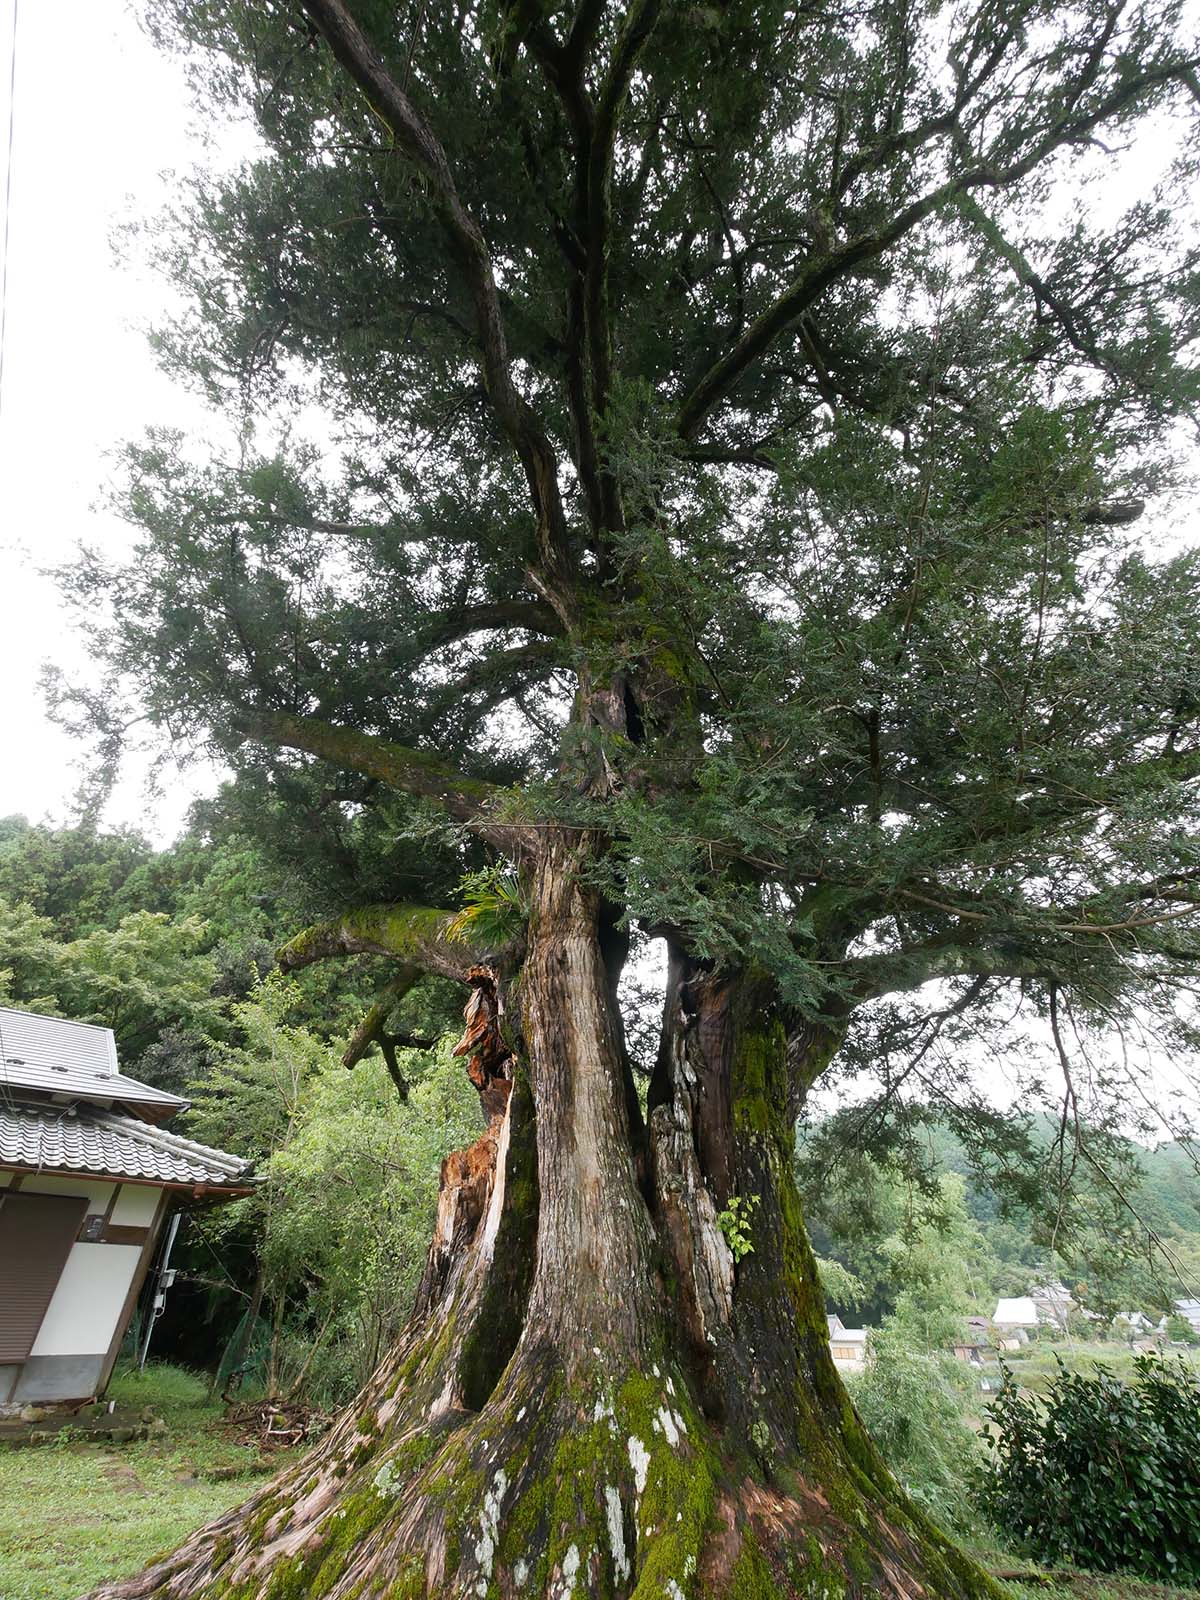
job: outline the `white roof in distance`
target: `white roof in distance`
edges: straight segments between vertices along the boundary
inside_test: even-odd
[[[119,1070],[113,1032],[110,1028],[0,1006],[0,1098],[8,1091],[33,1090],[52,1096],[61,1103],[81,1101],[103,1106],[122,1105],[133,1107],[147,1120],[162,1121],[188,1106],[188,1101],[128,1077]]]
[[[999,1299],[992,1319],[995,1324],[1000,1325],[1023,1327],[1037,1326],[1039,1322],[1038,1311],[1031,1296],[1020,1297]]]

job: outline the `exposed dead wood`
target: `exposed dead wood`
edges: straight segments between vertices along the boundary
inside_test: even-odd
[[[467,980],[471,985],[471,994],[464,1011],[466,1032],[452,1053],[457,1057],[467,1056],[467,1074],[479,1093],[482,1108],[489,1121],[503,1113],[511,1086],[513,1052],[503,1038],[500,1027],[498,989],[494,970],[478,965],[467,972]]]
[[[267,1399],[244,1403],[230,1408],[225,1417],[225,1425],[242,1443],[255,1445],[263,1452],[287,1448],[318,1437],[328,1429],[331,1419],[326,1413],[295,1401],[280,1401]]]

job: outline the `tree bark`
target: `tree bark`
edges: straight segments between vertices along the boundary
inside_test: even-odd
[[[515,982],[476,968],[464,1050],[490,1124],[477,1144],[444,1162],[436,1229],[413,1322],[361,1397],[306,1459],[142,1574],[96,1591],[96,1600],[351,1600],[438,1597],[738,1597],[753,1600],[789,1595],[975,1596],[1001,1592],[908,1503],[867,1438],[832,1366],[818,1282],[792,1177],[792,1123],[797,1084],[825,1063],[837,1040],[815,1027],[790,1049],[770,982],[756,974],[716,974],[674,952],[660,1055],[644,1125],[632,1088],[615,999],[614,943],[602,903],[580,875],[586,841],[552,837],[528,872],[530,915],[525,961]],[[735,1260],[720,1221],[732,1208],[747,1224],[752,1248]]]

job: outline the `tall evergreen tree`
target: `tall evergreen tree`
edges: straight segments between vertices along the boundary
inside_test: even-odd
[[[96,716],[119,723],[122,686],[173,740],[206,740],[330,867],[330,917],[286,946],[286,969],[363,950],[391,958],[395,975],[354,1046],[385,1036],[394,998],[432,971],[470,991],[465,1051],[490,1127],[445,1164],[439,1220],[413,1323],[358,1403],[306,1462],[110,1596],[592,1595],[985,1594],[994,1586],[908,1503],[869,1442],[835,1374],[791,1170],[796,1109],[821,1076],[870,1061],[872,1036],[995,1011],[1016,988],[1067,1032],[1140,1010],[1169,1025],[1199,950],[1196,793],[1200,764],[1195,555],[1148,559],[1135,525],[1173,486],[1170,443],[1196,417],[1200,266],[1187,206],[1196,175],[1197,49],[1173,0],[675,4],[660,0],[433,4],[150,0],[150,28],[188,56],[214,116],[251,111],[262,143],[254,161],[194,184],[158,244],[189,309],[157,335],[164,362],[243,415],[323,420],[320,449],[265,432],[228,466],[160,435],[129,451],[124,506],[143,539],[122,570],[88,556],[67,581],[85,607],[108,599],[95,647],[112,672]],[[660,1045],[642,1112],[617,993],[633,925],[666,942],[671,959]],[[1140,137],[1140,191],[1124,211],[1110,189],[1122,150]]]

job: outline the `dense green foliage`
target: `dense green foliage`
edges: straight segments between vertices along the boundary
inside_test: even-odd
[[[0,821],[0,1002],[112,1026],[124,1067],[132,1073],[179,1093],[209,1070],[216,1046],[235,1042],[240,1033],[230,1003],[245,999],[275,966],[275,950],[318,909],[304,880],[294,872],[286,855],[254,840],[245,832],[236,794],[228,792],[197,809],[193,827],[169,849],[156,851],[135,834],[89,827],[52,828],[15,817]],[[320,967],[297,974],[289,991],[289,1019],[327,1040],[343,1038],[355,1027],[376,986],[379,962],[364,958],[334,979]],[[462,1000],[449,985],[432,983],[397,1003],[397,1021],[417,1034],[434,1035],[457,1024]]]
[[[1196,959],[1198,716],[1195,553],[1154,553],[1180,481],[1177,425],[1196,405],[1200,262],[1193,236],[1194,52],[1175,0],[1050,5],[730,7],[680,16],[672,6],[470,8],[418,18],[377,3],[242,6],[148,0],[150,31],[190,63],[206,115],[250,117],[260,145],[240,168],[198,176],[144,240],[186,307],[155,339],[166,367],[242,421],[237,464],[161,432],[128,447],[118,502],[139,540],[125,566],[90,552],[62,579],[107,675],[101,694],[59,684],[61,714],[91,728],[112,761],[131,707],[235,767],[226,809],[333,914],[349,902],[453,903],[463,872],[507,871],[539,828],[596,829],[587,864],[618,921],[666,932],[699,959],[769,970],[788,1013],[832,1028],[835,1079],[872,1071],[886,1121],[904,1083],[958,1107],[957,1132],[988,1138],[961,1064],[969,1038],[1016,1056],[1028,1095],[1065,1101],[1060,1182],[1106,1152],[1073,1148],[1125,1088],[1100,1037],[1137,1027],[1179,1054],[1193,1042],[1178,986]],[[1127,150],[1139,164],[1135,201],[1113,204]]]
[[[478,1102],[459,1063],[443,1047],[429,1062],[417,1052],[406,1052],[405,1068],[414,1085],[404,1102],[377,1056],[347,1072],[336,1053],[309,1031],[289,1023],[291,986],[274,979],[233,1009],[242,1043],[221,1048],[212,1072],[197,1086],[189,1124],[200,1138],[253,1157],[264,1182],[254,1195],[223,1208],[206,1224],[207,1239],[221,1257],[236,1256],[239,1240],[252,1240],[259,1276],[262,1324],[243,1349],[238,1367],[273,1394],[301,1389],[306,1397],[326,1404],[348,1400],[369,1376],[409,1315],[429,1242],[441,1160],[447,1151],[472,1142],[481,1130]]]
[[[1200,1579],[1200,1549],[1195,1536],[1200,1510],[1200,1471],[1195,1448],[1200,1425],[1200,1380],[1185,1366],[1140,1357],[1133,1382],[1123,1384],[1102,1369],[1091,1375],[1062,1371],[1048,1393],[1035,1401],[1008,1382],[992,1407],[993,1430],[988,1435],[995,1455],[983,1480],[984,1503],[1006,1533],[1023,1541],[1041,1558],[1110,1571],[1126,1569],[1143,1575],[1187,1583]]]
[[[415,1050],[402,1053],[412,1092],[404,1105],[376,1053],[349,1072],[340,1064],[342,1048],[374,991],[370,958],[332,984],[319,968],[283,982],[274,971],[276,946],[304,919],[303,887],[289,880],[285,865],[221,822],[220,807],[203,808],[196,827],[171,848],[156,852],[135,835],[87,828],[53,829],[10,817],[0,827],[0,1002],[112,1026],[124,1069],[194,1102],[179,1130],[252,1159],[265,1182],[255,1196],[191,1221],[175,1257],[183,1272],[154,1345],[214,1370],[239,1348],[246,1307],[258,1295],[255,1323],[239,1356],[248,1380],[279,1390],[301,1383],[307,1397],[324,1404],[350,1397],[408,1313],[425,1255],[441,1157],[478,1133],[478,1108],[459,1064]],[[396,1006],[398,1022],[435,1037],[461,1024],[461,999],[450,986],[429,985]]]

